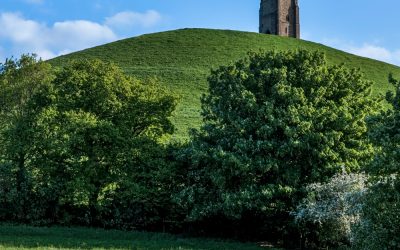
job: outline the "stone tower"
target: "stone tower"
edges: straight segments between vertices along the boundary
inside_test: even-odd
[[[298,0],[261,0],[260,13],[260,22],[259,33],[272,34],[289,37],[300,38],[300,32],[299,11]]]

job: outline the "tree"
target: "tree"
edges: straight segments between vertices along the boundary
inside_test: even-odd
[[[9,207],[8,216],[12,217],[23,218],[29,205],[29,196],[33,195],[30,191],[32,172],[32,161],[37,155],[37,151],[34,145],[34,140],[36,128],[34,124],[35,116],[52,99],[51,95],[42,95],[51,88],[50,84],[53,78],[52,69],[48,63],[36,59],[35,55],[22,55],[20,59],[8,59],[4,64],[0,64],[0,162],[4,176],[3,180],[10,178],[8,185],[3,186],[3,193],[7,196],[6,200],[12,205]]]
[[[326,181],[345,166],[347,171],[356,171],[371,158],[373,147],[366,139],[367,126],[365,120],[379,105],[377,99],[370,98],[372,82],[363,79],[362,74],[356,69],[348,69],[343,66],[329,66],[322,53],[303,50],[298,51],[255,53],[233,65],[221,67],[213,72],[209,78],[209,94],[202,97],[202,113],[205,125],[199,131],[193,133],[193,141],[186,151],[186,159],[189,163],[188,181],[179,197],[189,210],[191,219],[195,220],[221,215],[231,218],[239,218],[247,213],[271,216],[283,215],[285,217],[302,196],[303,187],[310,183]]]
[[[164,135],[173,133],[173,125],[169,119],[176,105],[176,98],[160,87],[152,80],[145,82],[126,76],[115,64],[102,62],[98,60],[81,60],[71,62],[58,71],[53,82],[57,98],[55,102],[39,116],[39,120],[46,132],[40,135],[46,143],[41,151],[46,152],[43,156],[44,161],[47,166],[41,174],[53,180],[58,180],[59,199],[58,204],[66,204],[76,207],[88,208],[85,218],[89,220],[83,223],[103,223],[100,213],[102,205],[106,204],[105,196],[112,201],[115,197],[109,197],[110,194],[125,196],[129,199],[127,185],[134,183],[138,186],[152,188],[144,177],[149,172],[157,171],[159,165],[146,165],[157,161],[142,162],[149,154],[157,158],[164,154],[155,156],[153,152],[159,152],[162,147],[157,141]],[[150,169],[142,169],[146,166]]]
[[[392,108],[381,112],[381,114],[371,117],[369,120],[370,129],[369,136],[373,142],[377,145],[379,150],[374,160],[368,169],[369,172],[377,177],[382,176],[387,176],[393,174],[400,174],[400,167],[398,163],[400,160],[400,153],[398,147],[400,143],[400,127],[398,126],[400,119],[400,81],[395,80],[391,74],[388,82],[396,88],[396,93],[390,92],[387,93],[386,98]]]
[[[37,61],[34,56],[23,56],[18,60],[7,60],[5,64],[0,65],[0,186],[0,219],[5,220],[44,224],[55,223],[118,227],[137,227],[144,219],[159,220],[172,205],[169,192],[174,174],[165,160],[168,155],[166,147],[162,142],[163,136],[173,133],[174,129],[170,119],[177,102],[175,97],[157,84],[156,80],[141,81],[126,75],[113,63],[105,63],[98,60],[87,60],[73,61],[60,68],[55,69],[45,62]]]
[[[377,151],[374,160],[368,166],[367,170],[372,176],[372,186],[366,196],[362,212],[362,219],[358,225],[356,232],[354,247],[356,249],[400,249],[400,181],[399,177],[400,171],[400,126],[400,81],[396,80],[391,75],[388,80],[396,89],[396,93],[388,92],[387,97],[387,101],[391,104],[391,108],[370,119],[370,130],[369,134],[371,139],[377,147]]]

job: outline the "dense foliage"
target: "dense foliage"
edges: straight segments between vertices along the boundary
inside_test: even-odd
[[[342,66],[329,66],[321,53],[301,50],[296,52],[270,52],[250,55],[248,59],[242,60],[231,66],[225,66],[213,71],[209,79],[209,94],[203,97],[202,106],[205,125],[193,135],[193,142],[186,152],[186,159],[189,163],[188,182],[181,194],[181,198],[190,211],[189,218],[193,220],[199,220],[216,216],[238,219],[247,214],[266,216],[273,229],[279,227],[279,222],[273,220],[280,217],[284,218],[303,195],[303,187],[310,183],[326,181],[345,166],[347,171],[355,171],[372,157],[373,149],[366,139],[367,129],[365,118],[373,113],[379,102],[369,97],[372,83],[363,79],[359,71],[348,69]]]
[[[364,80],[359,70],[328,64],[321,52],[298,51],[254,53],[230,66],[223,66],[213,71],[209,77],[209,93],[201,98],[204,124],[200,130],[192,130],[191,139],[184,145],[168,143],[174,127],[170,119],[177,104],[177,98],[161,87],[155,79],[140,80],[126,75],[114,64],[93,60],[75,60],[56,68],[29,55],[0,64],[0,221],[48,225],[52,224],[98,226],[109,228],[160,230],[183,228],[189,233],[272,240],[310,248],[333,247],[352,244],[359,249],[399,248],[400,208],[399,156],[400,132],[398,125],[400,114],[400,82],[390,78],[390,82],[397,87],[396,95],[388,94],[387,99],[394,107],[379,114],[380,98],[371,97],[372,82]],[[358,172],[363,169],[372,177],[367,189],[366,176]]]
[[[373,185],[366,194],[362,205],[361,218],[359,222],[353,228],[354,233],[353,244],[353,248],[362,250],[367,249],[377,250],[384,249],[400,249],[400,221],[399,217],[400,211],[400,185],[397,177],[393,178],[387,177],[381,181]]]
[[[307,246],[322,247],[337,246],[344,243],[350,245],[352,249],[398,249],[400,245],[400,222],[399,218],[400,208],[399,155],[400,136],[398,124],[400,116],[400,82],[390,76],[389,80],[392,85],[396,87],[396,93],[387,93],[387,100],[393,107],[369,118],[369,137],[376,147],[373,161],[365,169],[369,175],[359,174],[342,175],[333,178],[326,184],[311,184],[308,189],[309,197],[301,203],[294,214],[297,222],[302,226],[303,233],[309,234],[304,238],[310,241]],[[368,185],[365,184],[368,179]]]
[[[166,162],[167,150],[158,141],[162,136],[173,132],[173,126],[169,119],[176,105],[176,99],[158,86],[152,81],[142,82],[126,76],[113,64],[92,60],[73,61],[61,69],[53,70],[46,62],[36,62],[34,57],[24,56],[19,60],[8,60],[2,67],[0,77],[2,101],[1,124],[1,207],[0,217],[7,220],[43,223],[58,223],[108,226],[113,227],[146,227],[150,224],[159,223],[167,216],[167,212],[171,207],[170,194],[173,183],[172,175],[166,173],[173,167]]]
[[[31,56],[25,55],[19,60],[6,60],[5,64],[0,64],[0,173],[1,219],[21,220],[24,221],[29,217],[35,217],[36,211],[39,207],[38,201],[40,194],[32,192],[33,188],[34,169],[32,163],[38,156],[38,151],[34,143],[36,137],[37,127],[35,126],[36,116],[51,100],[52,96],[47,96],[45,93],[52,88],[50,84],[54,77],[52,73],[50,65],[43,62],[36,62],[35,58]]]
[[[400,106],[400,82],[390,76],[389,80],[396,88],[395,94],[389,92],[387,95],[387,101],[392,105],[392,109],[382,112],[382,114],[371,119],[370,123],[371,125],[370,136],[373,142],[379,147],[374,160],[367,170],[373,176],[372,181],[373,185],[365,197],[365,203],[362,212],[362,218],[356,230],[355,249],[400,249],[400,181],[399,177],[400,171]]]

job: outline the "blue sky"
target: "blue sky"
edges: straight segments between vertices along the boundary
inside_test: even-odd
[[[245,31],[258,32],[258,18],[259,0],[0,0],[0,60],[23,53],[33,52],[46,59],[59,55],[128,37],[136,36],[141,34],[190,27],[240,30]],[[356,54],[400,65],[400,33],[398,29],[400,11],[400,0],[337,0],[333,1],[317,0],[299,0],[301,15],[301,34],[303,39],[321,43]]]

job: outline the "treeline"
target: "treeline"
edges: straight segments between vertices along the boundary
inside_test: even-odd
[[[38,225],[78,225],[125,229],[182,232],[198,235],[228,237],[250,240],[266,239],[287,246],[309,248],[352,247],[358,249],[394,249],[400,247],[400,184],[398,180],[400,149],[400,82],[390,77],[390,83],[397,87],[397,92],[386,97],[392,108],[383,110],[383,98],[371,96],[372,82],[365,80],[358,70],[328,65],[322,53],[302,50],[294,52],[272,52],[252,54],[234,64],[212,71],[209,80],[209,92],[201,99],[204,124],[200,129],[191,131],[189,141],[181,144],[171,143],[166,139],[174,130],[170,118],[178,101],[177,97],[163,88],[154,80],[141,81],[125,75],[116,65],[95,60],[72,61],[60,69],[26,55],[17,60],[11,59],[0,65],[0,220],[6,222],[28,223]]]

